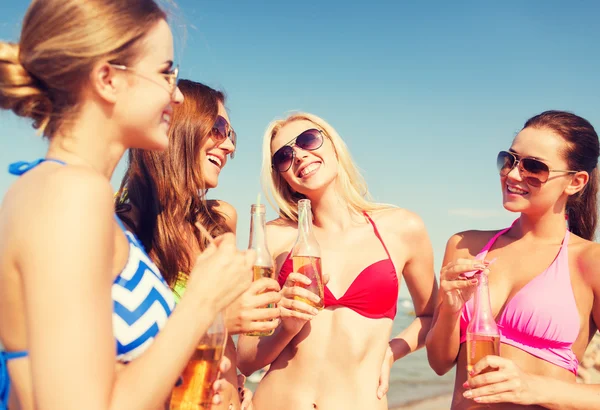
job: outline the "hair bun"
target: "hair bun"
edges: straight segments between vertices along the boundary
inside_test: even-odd
[[[38,80],[37,80],[24,68],[19,59],[19,45],[14,43],[0,42],[0,107],[3,109],[9,109],[19,116],[30,118],[34,120],[33,126],[37,129],[41,127],[42,131],[49,121],[52,110],[52,102]]]

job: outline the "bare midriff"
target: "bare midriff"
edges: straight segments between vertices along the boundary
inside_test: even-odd
[[[262,410],[309,410],[313,409],[326,410],[362,410],[366,409],[379,410],[387,410],[387,398],[378,399],[377,392],[382,363],[389,342],[392,326],[392,319],[371,319],[360,315],[348,308],[340,307],[329,307],[321,312],[300,331],[272,364],[268,372],[260,383],[254,397],[255,407]]]

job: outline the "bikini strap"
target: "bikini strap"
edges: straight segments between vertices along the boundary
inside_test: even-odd
[[[66,165],[67,164],[63,161],[51,158],[40,158],[31,162],[21,161],[10,164],[8,168],[9,173],[15,175],[19,176],[34,168],[40,164],[44,162],[49,161],[58,163],[62,165]]]
[[[375,223],[372,219],[368,214],[368,213],[364,211],[363,213],[364,215],[368,220],[372,226],[375,234],[381,243],[389,259],[391,260],[391,257],[387,248],[382,238],[381,237],[379,232]]]
[[[7,360],[17,359],[29,356],[27,351],[22,351],[8,352],[2,351],[4,352],[0,352],[0,356],[1,355]]]
[[[509,231],[515,224],[518,220],[517,218],[511,225],[511,226],[500,231],[495,234],[480,251],[479,254],[486,253],[488,252],[499,237]]]
[[[2,351],[0,353],[0,409],[7,409],[10,391],[10,380],[7,367],[7,360],[22,358],[27,356],[27,351],[8,352]]]

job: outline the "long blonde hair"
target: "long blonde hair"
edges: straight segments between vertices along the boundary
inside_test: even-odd
[[[338,162],[338,173],[336,179],[336,184],[339,197],[347,204],[349,210],[359,213],[390,208],[394,206],[374,202],[368,190],[367,184],[353,160],[347,146],[333,127],[320,117],[308,113],[298,112],[290,115],[286,118],[272,121],[268,126],[263,137],[262,185],[269,203],[277,210],[280,217],[289,221],[298,222],[297,204],[299,200],[305,198],[305,196],[293,190],[276,170],[272,166],[271,141],[285,125],[295,121],[306,120],[312,123],[318,128],[322,130],[325,135],[332,143]]]
[[[80,98],[82,86],[87,79],[94,65],[101,60],[127,65],[137,57],[146,35],[157,22],[166,18],[166,14],[154,0],[34,0],[30,5],[22,24],[19,44],[0,41],[0,108],[14,111],[16,115],[33,119],[33,126],[47,137],[52,137],[62,124],[75,116]]]

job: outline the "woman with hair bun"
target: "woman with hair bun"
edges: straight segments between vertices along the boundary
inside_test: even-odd
[[[237,251],[232,233],[221,236],[196,259],[187,284],[187,291],[176,309],[173,293],[134,235],[125,229],[115,216],[110,178],[123,153],[130,148],[165,150],[173,106],[184,100],[177,86],[177,69],[173,64],[173,39],[163,10],[152,0],[34,0],[25,15],[19,44],[0,42],[0,107],[32,120],[34,126],[50,141],[46,157],[32,162],[20,162],[10,165],[9,172],[21,176],[6,193],[0,211],[0,339],[5,350],[0,353],[0,408],[86,410],[161,408],[201,338],[218,312],[226,307],[249,286],[254,253]]]

